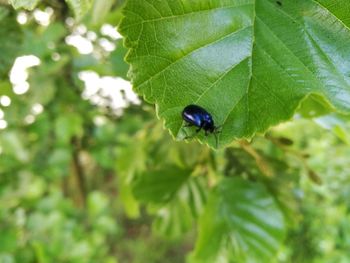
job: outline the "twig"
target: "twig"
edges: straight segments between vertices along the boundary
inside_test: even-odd
[[[79,153],[80,147],[79,142],[77,137],[73,137],[71,143],[73,147],[73,154],[72,152],[73,158],[73,168],[74,168],[78,186],[80,191],[80,192],[83,205],[84,207],[86,203],[87,191],[85,177],[85,175],[83,167],[79,159]]]
[[[241,148],[254,158],[258,167],[265,176],[269,177],[273,177],[274,175],[274,173],[271,167],[270,166],[262,156],[246,141],[244,140],[242,140],[238,142]]]

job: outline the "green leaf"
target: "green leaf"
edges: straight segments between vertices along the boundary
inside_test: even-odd
[[[142,174],[139,179],[135,182],[134,189],[133,189],[135,197],[141,201],[147,202],[158,203],[163,203],[168,201],[173,198],[173,197],[185,181],[187,180],[191,173],[191,170],[183,169],[176,166],[166,166],[161,169],[153,171],[148,171]]]
[[[111,8],[114,2],[114,0],[95,0],[93,4],[93,7],[91,11],[91,23],[94,25],[99,25],[103,23]]]
[[[103,215],[108,209],[109,201],[108,203],[108,198],[104,193],[96,191],[94,191],[89,194],[87,202],[88,202],[88,212],[91,217],[97,217]]]
[[[14,252],[16,248],[17,242],[17,234],[15,229],[9,228],[2,228],[2,235],[0,235],[0,244],[2,244],[0,248],[0,253],[3,252]],[[0,262],[4,262],[6,261],[1,261],[1,257],[0,259]]]
[[[220,145],[226,145],[236,138],[251,137],[257,132],[264,132],[271,126],[290,119],[304,97],[314,93],[321,96],[340,112],[350,112],[350,40],[349,17],[340,9],[349,10],[350,2],[346,0],[339,0],[336,5],[331,1],[319,1],[327,3],[323,5],[311,0],[282,1],[266,0],[223,0],[183,1],[129,0],[124,10],[125,16],[120,26],[120,31],[125,37],[125,43],[129,50],[127,61],[131,66],[130,74],[135,90],[144,96],[146,100],[157,105],[158,116],[165,120],[165,126],[179,139],[184,138],[181,110],[187,105],[193,103],[201,105],[211,113],[217,125],[223,125],[219,138]],[[212,147],[215,143],[213,136],[205,137],[200,134],[199,139],[207,141]]]
[[[30,10],[33,10],[40,0],[9,0],[10,4],[16,9],[22,8]]]
[[[4,80],[6,81],[0,81],[0,89],[1,93],[0,93],[1,95],[5,95],[11,97],[13,96],[13,92],[11,82],[10,84],[9,80]]]
[[[113,74],[121,77],[125,79],[127,79],[127,74],[129,67],[129,66],[126,62],[125,64],[124,57],[125,57],[127,53],[127,49],[123,47],[122,42],[122,40],[118,40],[117,42],[116,40],[117,47],[110,55],[110,59],[109,57],[112,66]]]
[[[205,178],[197,176],[198,177],[191,177],[179,188],[177,192],[170,201],[156,212],[156,216],[152,226],[154,231],[168,238],[177,238],[192,229],[194,219],[195,219],[202,213],[207,197],[207,191],[206,184],[204,184]]]
[[[66,0],[69,6],[72,10],[76,19],[79,20],[81,20],[90,8],[91,4],[91,0]]]
[[[165,206],[158,210],[157,214],[152,226],[154,232],[165,237],[169,239],[175,239],[181,237],[181,235],[185,233],[191,229],[193,224],[193,217],[191,213],[189,205],[184,200],[178,199],[174,199]]]
[[[56,87],[53,79],[46,76],[40,72],[37,72],[40,74],[34,74],[30,77],[29,82],[31,86],[31,88],[28,93],[28,100],[32,102],[33,103],[39,103],[43,105],[45,105],[49,103],[54,97],[56,93]],[[42,69],[45,70],[49,68],[47,67]]]
[[[51,24],[44,29],[36,31],[26,30],[25,32],[25,36],[22,54],[32,54],[42,58],[52,53],[52,48],[48,48],[52,45],[56,46],[60,40],[64,38],[67,33],[67,31],[63,24],[55,22]]]
[[[55,131],[57,142],[63,145],[67,144],[67,146],[70,142],[70,139],[74,136],[80,137],[83,133],[83,126],[82,128],[83,122],[82,117],[74,113],[65,113],[65,115],[63,115],[57,118],[55,122]]]
[[[298,113],[300,113],[302,117],[307,118],[316,118],[314,117],[325,115],[330,113],[334,111],[334,109],[328,102],[324,100],[324,98],[316,94],[312,94],[302,101],[298,110]]]
[[[122,178],[122,176],[119,176],[119,179],[118,184],[120,188],[120,198],[122,201],[123,205],[126,215],[130,218],[138,218],[140,215],[140,207],[132,192],[132,188],[130,184],[126,182],[125,178]]]
[[[192,170],[183,168],[173,165],[166,165],[159,169],[144,172],[140,177],[133,185],[133,191],[135,198],[142,202],[150,204],[148,207],[150,212],[156,216],[152,227],[155,232],[169,238],[177,238],[191,229],[195,218],[202,212],[206,199],[206,186],[201,177],[190,177]]]
[[[260,184],[248,182],[240,178],[224,179],[210,195],[206,209],[199,222],[199,235],[196,245],[195,250],[192,255],[192,262],[215,262],[223,245],[227,245],[227,250],[232,252],[235,257],[237,262],[256,262],[254,261],[248,261],[254,259],[258,262],[264,262],[265,258],[269,263],[280,246],[284,236],[285,225],[283,216],[274,200],[268,193],[264,187]]]
[[[333,113],[333,114],[326,115],[315,119],[315,122],[324,128],[330,130],[340,139],[347,144],[350,145],[350,132],[349,134],[350,126],[350,117],[338,114]]]
[[[22,32],[16,20],[15,16],[9,13],[8,9],[4,8],[0,6],[0,40],[1,38],[0,45],[0,77],[8,72],[14,61],[21,47],[22,39]]]
[[[350,15],[349,17],[350,10],[350,6],[348,1],[344,1],[324,0],[316,0],[318,3],[328,10],[348,27],[350,27]]]
[[[30,157],[30,155],[24,144],[24,137],[22,133],[14,131],[6,131],[1,134],[0,141],[0,145],[5,149],[5,153],[7,153],[13,156],[19,161],[25,163],[29,161]]]

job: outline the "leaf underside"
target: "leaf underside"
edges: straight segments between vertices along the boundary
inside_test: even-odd
[[[280,245],[284,237],[284,218],[272,197],[268,194],[266,190],[262,185],[249,182],[239,178],[232,178],[223,180],[210,196],[204,213],[199,222],[199,235],[193,255],[193,262],[218,262],[217,257],[221,246],[227,244],[227,249],[234,257],[236,262],[270,262]],[[248,258],[244,259],[245,254]]]
[[[331,0],[282,0],[278,1],[260,0],[204,0],[200,1],[180,0],[129,0],[124,10],[125,17],[120,26],[120,31],[125,37],[125,45],[130,49],[126,59],[131,66],[130,73],[135,90],[151,103],[156,104],[158,116],[165,120],[165,125],[175,137],[182,139],[185,135],[181,113],[185,106],[193,103],[200,105],[212,114],[216,125],[222,125],[222,131],[219,135],[219,146],[227,145],[236,138],[250,138],[257,132],[264,132],[271,126],[291,118],[302,100],[310,94],[321,96],[339,112],[350,113],[350,21],[344,10],[350,10],[350,2],[346,0],[337,1],[337,6]],[[215,138],[200,134],[199,138],[215,147]]]

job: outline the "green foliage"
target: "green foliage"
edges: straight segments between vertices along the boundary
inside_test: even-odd
[[[22,8],[30,10],[33,10],[40,0],[9,0],[10,4],[16,9]]]
[[[66,0],[71,9],[72,9],[75,16],[79,21],[85,14],[86,14],[89,9],[91,5],[91,0]]]
[[[233,179],[226,179],[221,182],[209,198],[205,212],[199,223],[199,235],[196,248],[194,254],[195,262],[217,262],[218,254],[223,246],[227,246],[227,253],[232,254],[237,261],[250,262],[253,260],[256,262],[268,261],[279,247],[283,238],[285,226],[282,214],[273,199],[261,185],[253,184],[238,178]]]
[[[350,8],[349,1],[343,0],[336,6],[326,1],[323,6],[314,1],[299,0],[294,2],[282,1],[227,1],[223,0],[194,2],[190,1],[146,1],[130,0],[125,8],[125,18],[121,25],[121,31],[126,38],[126,46],[130,48],[127,60],[131,66],[130,74],[136,91],[148,101],[157,105],[157,115],[165,120],[165,125],[175,137],[180,139],[185,137],[181,130],[183,124],[180,113],[185,106],[192,103],[201,105],[213,114],[216,123],[224,126],[219,138],[221,145],[228,145],[235,138],[250,138],[257,132],[265,132],[269,127],[292,117],[303,98],[310,94],[319,94],[340,111],[349,113],[350,77],[348,61],[350,61],[350,30],[345,24],[348,18],[343,15],[342,10]],[[209,140],[209,145],[215,145],[214,140]]]
[[[115,43],[119,46],[118,47],[115,51],[112,52],[110,56],[111,64],[113,68],[112,70],[119,76],[123,77],[123,78],[127,79],[127,73],[129,68],[127,64],[124,61],[124,57],[125,57],[127,53],[127,49],[123,47],[122,42],[122,40],[120,40]]]
[[[106,15],[108,15],[110,11],[114,1],[112,0],[95,0],[92,9],[91,19],[93,25],[99,25],[103,23],[105,19]]]
[[[31,262],[182,263],[309,262],[328,263],[349,262],[350,228],[350,162],[350,117],[344,113],[348,108],[349,9],[348,1],[254,1],[143,1],[128,0],[121,30],[128,38],[121,39],[102,30],[102,25],[110,23],[116,26],[120,21],[122,1],[90,1],[38,1],[36,8],[51,13],[49,26],[40,24],[32,11],[20,11],[26,18],[25,24],[17,24],[17,13],[9,4],[0,7],[0,209],[0,262]],[[131,78],[137,91],[157,106],[159,116],[165,119],[165,124],[180,140],[182,123],[180,113],[184,105],[194,102],[196,97],[204,94],[199,102],[212,112],[217,125],[227,116],[220,139],[222,149],[215,151],[196,142],[175,141],[165,130],[151,106],[144,102],[134,104],[130,98],[132,92],[124,86],[129,66],[122,59],[129,51],[128,60],[131,64]],[[41,64],[8,77],[16,56],[35,55]],[[83,55],[65,41],[73,36],[84,40],[93,50]],[[296,111],[293,120],[269,129],[264,136],[256,135],[249,141],[232,139],[251,135],[292,116]],[[243,94],[241,105],[230,113],[228,106],[240,100],[241,85],[249,83],[249,98]],[[35,1],[11,1],[19,8],[29,8]],[[13,79],[29,84],[29,90],[19,92]],[[152,77],[152,92],[139,83]],[[9,106],[4,105],[4,94],[12,101]],[[151,76],[164,68],[161,78]],[[203,93],[212,83],[216,83],[208,93]],[[212,146],[215,138],[208,136],[208,143]],[[234,58],[244,61],[235,67]],[[239,2],[240,7],[227,7]],[[122,47],[123,40],[129,48]]]
[[[0,6],[0,24],[8,26],[0,26],[0,39],[5,39],[8,41],[0,41],[0,50],[2,51],[0,54],[0,76],[5,75],[8,71],[18,53],[20,48],[20,44],[22,40],[21,34],[21,30],[17,23],[16,24],[16,19],[15,15],[6,8]],[[11,43],[16,43],[16,45],[12,45]]]
[[[77,20],[81,20],[87,13],[89,10],[91,6],[92,2],[91,0],[66,0],[67,3],[71,9],[74,14],[74,15]],[[21,9],[21,8],[29,10],[32,10],[42,1],[38,0],[9,0],[9,3],[16,9]],[[94,1],[94,9],[96,11],[92,13],[94,23],[95,22],[96,23],[98,19],[98,15],[96,12],[102,13],[102,15],[109,11],[111,5],[110,1]],[[106,3],[101,3],[103,2],[108,2]]]
[[[191,172],[192,171],[181,169],[177,167],[173,167],[169,166],[171,167],[166,167],[161,170],[150,171],[142,175],[140,179],[135,182],[134,189],[134,193],[136,198],[140,200],[145,202],[156,203],[160,203],[168,201],[173,198],[173,195],[177,192],[180,187],[188,178]]]
[[[349,130],[350,126],[349,127],[348,117],[343,115],[337,114],[329,114],[316,119],[316,122],[320,124],[323,127],[332,131],[336,135],[343,141],[347,144],[350,145],[350,138],[348,133],[347,130]]]

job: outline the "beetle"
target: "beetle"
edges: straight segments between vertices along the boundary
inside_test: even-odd
[[[193,126],[197,127],[195,135],[196,134],[202,129],[205,131],[205,136],[208,136],[208,134],[214,134],[216,141],[216,146],[217,148],[218,141],[217,136],[216,134],[220,132],[220,126],[215,126],[214,121],[210,113],[208,112],[203,108],[197,105],[192,104],[185,107],[182,112],[182,119],[187,123],[184,127],[189,127]],[[184,139],[190,138],[188,136]]]

